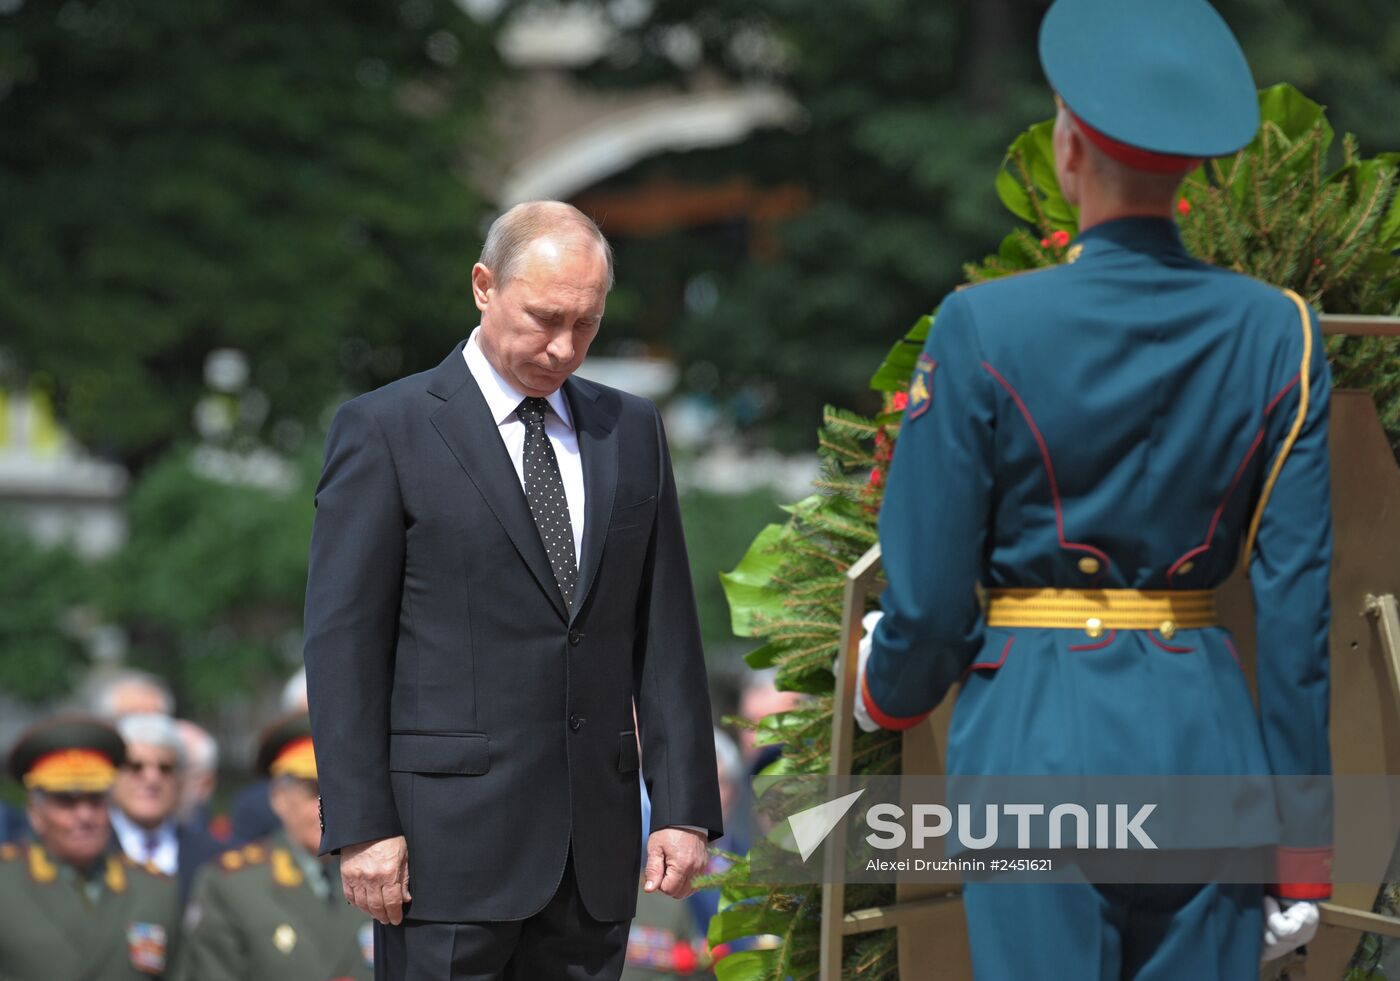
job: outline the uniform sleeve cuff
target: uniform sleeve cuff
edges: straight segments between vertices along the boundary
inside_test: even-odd
[[[893,730],[904,730],[920,724],[931,714],[931,709],[917,715],[901,717],[889,715],[881,710],[876,704],[869,691],[865,675],[862,671],[860,679],[860,696],[865,708],[871,719],[884,729]]]
[[[1277,884],[1271,887],[1271,892],[1284,899],[1317,901],[1330,898],[1332,892],[1331,881],[1333,853],[1332,847],[1302,848],[1279,846],[1277,850]]]

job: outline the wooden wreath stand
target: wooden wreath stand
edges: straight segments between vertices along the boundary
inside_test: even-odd
[[[1335,546],[1331,582],[1331,742],[1336,774],[1400,774],[1400,496],[1400,475],[1369,392],[1337,389],[1332,394],[1330,429]],[[959,888],[941,884],[898,884],[893,906],[846,911],[841,847],[827,847],[824,872],[820,973],[822,981],[840,980],[844,937],[895,927],[901,976],[956,981],[973,978]],[[1303,962],[1285,963],[1289,981],[1338,981],[1364,931],[1400,939],[1400,919],[1371,912],[1380,882],[1385,881],[1389,856],[1379,856],[1370,883],[1337,883],[1332,901],[1322,904],[1322,925]],[[862,619],[869,597],[880,589],[881,563],[878,544],[847,571],[842,626],[845,641],[837,659],[830,774],[839,777],[851,774],[857,653]],[[954,697],[948,697],[925,723],[903,732],[902,770],[905,775],[934,775],[944,773],[943,753]],[[1254,633],[1252,599],[1247,581],[1238,573],[1221,587],[1222,622],[1232,630],[1252,683],[1254,674]],[[1326,335],[1400,336],[1400,318],[1323,316],[1321,327]],[[1265,967],[1264,977],[1279,977],[1281,961]],[[1394,808],[1395,802],[1381,800],[1377,807]],[[844,836],[849,819],[834,832]]]

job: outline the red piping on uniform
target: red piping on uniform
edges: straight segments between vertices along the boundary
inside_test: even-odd
[[[1236,649],[1230,637],[1226,636],[1224,639],[1224,643],[1238,666],[1243,670],[1243,666]]]
[[[865,676],[863,672],[860,679],[861,685],[861,695],[868,713],[872,719],[882,728],[890,730],[901,730],[910,728],[922,722],[931,713],[932,709],[913,716],[903,717],[897,717],[886,714],[877,706],[869,692]]]
[[[1278,846],[1276,856],[1277,891],[1282,897],[1292,899],[1327,899],[1331,894],[1332,848],[1328,846],[1309,848]]]
[[[980,662],[971,664],[964,670],[960,676],[960,681],[964,680],[972,671],[988,669],[992,670],[999,669],[1005,662],[1014,641],[1014,637],[1010,637],[1007,641],[1001,653],[1000,658],[997,662]]]
[[[1281,898],[1293,900],[1326,900],[1330,898],[1332,893],[1332,886],[1327,883],[1282,883],[1277,886],[1277,892]]]
[[[1265,408],[1259,429],[1254,439],[1240,463],[1225,493],[1213,515],[1203,543],[1189,551],[1176,560],[1165,574],[1169,584],[1181,565],[1209,549],[1224,510],[1253,455],[1261,444],[1265,434],[1268,417],[1282,399],[1300,380],[1297,376],[1276,394]]]
[[[1116,630],[1110,630],[1105,638],[1101,641],[1094,644],[1078,645],[1072,645],[1067,648],[1071,651],[1090,651],[1103,649],[1111,644],[1116,637]]]
[[[1153,644],[1164,651],[1171,653],[1190,653],[1195,648],[1171,646],[1166,644],[1157,638],[1155,631],[1147,631],[1146,635]]]
[[[1105,569],[1112,564],[1105,552],[1087,544],[1068,542],[1065,535],[1063,515],[1060,497],[1051,459],[1045,440],[1020,396],[1007,380],[987,362],[983,360],[982,365],[1006,390],[1012,398],[1028,425],[1041,453],[1044,466],[1046,471],[1056,518],[1058,538],[1062,548],[1089,552],[1102,560]]]

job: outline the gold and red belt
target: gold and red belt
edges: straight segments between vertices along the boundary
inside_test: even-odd
[[[1097,637],[1110,630],[1156,630],[1169,640],[1177,630],[1215,626],[1219,624],[1214,590],[1173,590],[1013,588],[986,590],[986,624],[991,627],[1031,627],[1084,630],[1090,637]]]

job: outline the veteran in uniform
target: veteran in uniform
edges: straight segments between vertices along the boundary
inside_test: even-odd
[[[1227,25],[1204,0],[1055,0],[1040,29],[1040,59],[1059,106],[1053,140],[1059,186],[1080,211],[1080,233],[1061,266],[955,291],[941,305],[916,370],[879,520],[885,572],[884,615],[864,642],[857,713],[865,727],[906,728],[919,722],[960,682],[946,750],[950,775],[1328,774],[1329,371],[1312,313],[1297,295],[1194,260],[1184,249],[1173,219],[1180,179],[1204,158],[1228,154],[1250,142],[1259,124],[1256,90],[1246,61]],[[1253,978],[1262,955],[1278,956],[1308,939],[1330,888],[1330,799],[1279,797],[1276,877],[1270,887],[1218,883],[1197,886],[969,883],[963,893],[977,978]],[[1228,631],[1217,625],[1212,591],[1246,561],[1257,613],[1258,713]]]
[[[266,840],[226,852],[202,870],[186,918],[186,940],[175,974],[182,981],[321,981],[351,979],[369,981],[374,977],[372,920],[343,900],[337,858],[318,859],[320,839],[317,774],[308,715],[300,712],[272,725],[261,738],[257,758],[257,771],[269,779],[269,799],[282,827]]]
[[[135,863],[112,846],[107,797],[125,755],[122,739],[112,727],[94,718],[67,715],[42,722],[22,735],[11,752],[8,771],[26,787],[28,816],[38,839],[30,844],[4,844],[0,851],[0,981],[77,980],[86,981],[126,981],[164,977],[176,938],[180,910],[177,881]]]

